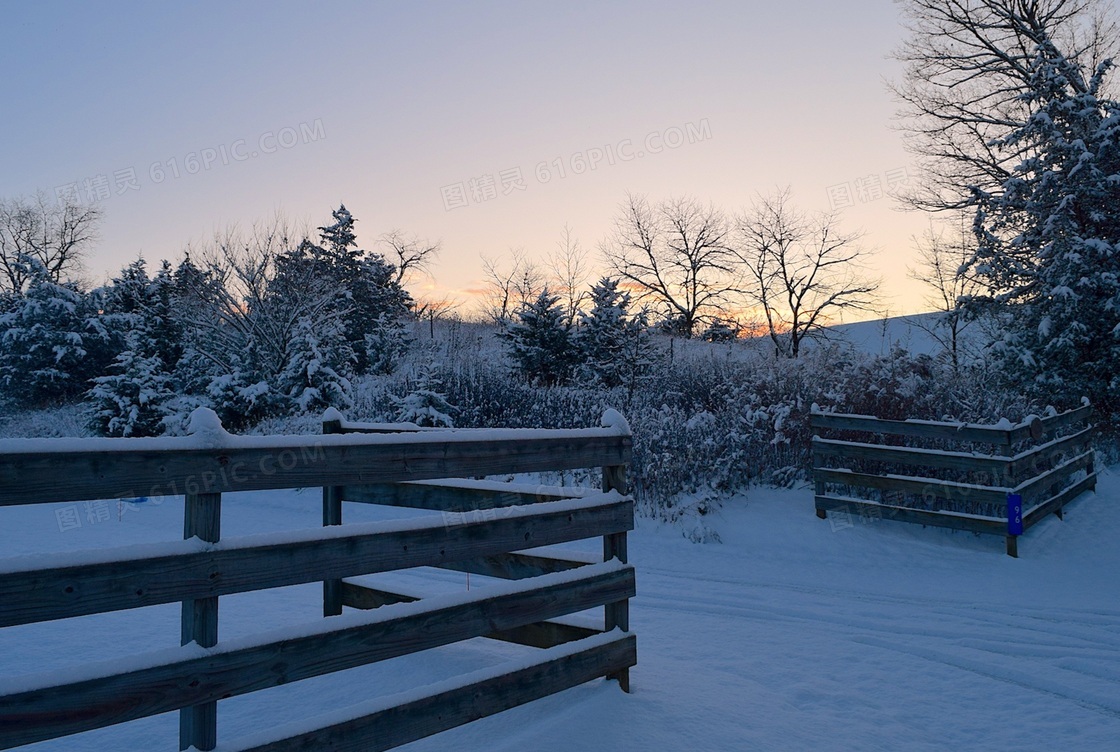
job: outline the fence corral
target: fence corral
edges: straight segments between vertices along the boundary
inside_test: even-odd
[[[603,676],[614,678],[628,691],[628,668],[636,663],[636,642],[628,626],[628,599],[635,594],[634,570],[626,564],[626,532],[633,529],[633,501],[624,494],[632,441],[624,421],[616,416],[602,430],[467,430],[361,435],[338,421],[336,434],[319,437],[233,437],[220,431],[181,439],[0,442],[0,506],[185,494],[184,540],[118,553],[102,550],[36,558],[34,568],[22,568],[20,560],[0,561],[0,628],[182,601],[182,648],[130,658],[128,670],[93,672],[76,681],[72,673],[0,679],[0,750],[180,709],[180,749],[214,750],[218,700],[481,636],[533,646],[536,657],[435,685],[428,694],[409,693],[397,702],[373,700],[346,709],[346,718],[309,719],[286,733],[282,727],[219,747],[223,750],[386,750]],[[218,636],[220,596],[319,581],[324,582],[324,612],[339,615],[345,605],[362,611],[223,643]],[[222,494],[232,491],[324,487],[324,529],[224,539],[220,535]],[[428,566],[499,576],[514,581],[427,599],[365,587],[354,576]],[[604,491],[529,489],[482,481],[441,479],[588,468],[603,468]],[[341,525],[341,499],[440,510],[415,520]],[[603,561],[542,556],[527,549],[602,536]],[[555,618],[603,606],[603,630],[566,625]]]
[[[1042,418],[1033,417],[1019,424],[982,425],[927,421],[884,420],[869,416],[823,413],[814,408],[811,417],[816,514],[823,519],[830,513],[858,514],[865,519],[888,519],[1005,536],[1008,555],[1018,556],[1018,537],[1051,512],[1062,518],[1065,504],[1095,487],[1092,410],[1087,401],[1080,408]],[[821,437],[828,432],[840,438]]]

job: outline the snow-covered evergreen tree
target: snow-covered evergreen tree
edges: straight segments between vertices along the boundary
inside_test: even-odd
[[[106,372],[97,377],[87,396],[95,409],[90,421],[94,429],[107,436],[147,436],[162,433],[164,420],[170,413],[168,405],[176,397],[176,385],[172,375],[181,355],[181,330],[173,306],[173,283],[170,266],[165,260],[156,278],[148,279],[144,261],[140,259],[128,265],[111,285],[101,290],[101,322],[110,332],[118,353]]]
[[[98,374],[111,354],[107,352],[107,333],[98,320],[97,310],[91,305],[89,297],[72,285],[53,282],[41,267],[32,265],[31,280],[26,292],[0,320],[0,388],[8,398],[25,405],[35,405],[72,398],[85,390],[89,379]]]
[[[446,395],[440,391],[441,385],[432,365],[426,365],[418,375],[410,393],[403,398],[395,400],[397,407],[396,421],[409,422],[424,427],[455,427],[452,415],[456,410],[447,400]]]
[[[380,254],[366,252],[358,248],[354,228],[356,221],[344,205],[332,213],[334,224],[319,228],[323,255],[329,261],[325,272],[337,282],[345,297],[345,336],[356,357],[355,367],[358,373],[386,373],[392,370],[400,355],[409,345],[402,322],[410,314],[412,299],[400,284],[396,267]]]
[[[110,369],[111,373],[96,378],[87,396],[94,409],[90,425],[102,435],[117,437],[151,436],[163,433],[163,421],[170,413],[167,405],[175,396],[171,377],[164,369],[162,361],[158,354],[144,355],[145,351],[153,350],[152,343],[144,341],[144,334],[138,329],[128,333],[127,348],[118,355]]]
[[[169,262],[164,259],[158,272],[151,280],[147,290],[146,303],[144,314],[144,328],[151,341],[154,352],[159,358],[161,369],[168,374],[174,374],[182,355],[184,329],[182,321],[176,309],[176,299],[174,275]]]
[[[516,314],[516,319],[500,334],[507,341],[507,352],[518,368],[531,381],[546,387],[564,383],[571,377],[578,355],[572,334],[572,328],[567,322],[567,316],[558,296],[551,294],[546,287],[535,299],[524,304]]]
[[[1046,395],[1076,398],[1088,394],[1107,415],[1120,415],[1120,132],[1120,104],[1102,97],[1102,86],[1111,65],[1104,64],[1086,81],[1079,66],[1062,57],[1048,40],[1039,43],[1033,66],[1031,104],[1034,113],[1025,126],[1014,131],[1002,146],[1027,154],[998,194],[981,194],[976,224],[979,248],[970,269],[986,283],[990,294],[979,303],[996,303],[1006,327],[995,349],[1007,371]]]
[[[234,430],[242,430],[268,417],[286,413],[290,402],[284,394],[279,392],[265,380],[259,378],[253,367],[235,368],[229,372],[214,374],[205,386],[205,399],[220,418],[223,425]]]
[[[618,279],[602,278],[590,290],[591,309],[580,315],[580,325],[575,334],[575,342],[579,357],[581,370],[606,387],[629,386],[636,383],[653,363],[653,352],[645,316],[641,313],[632,316],[629,312],[631,298],[628,292],[618,290]]]
[[[292,341],[288,365],[279,378],[279,389],[303,412],[320,411],[328,407],[347,409],[353,405],[351,384],[348,376],[352,370],[353,352],[345,341],[341,328],[336,320],[327,320],[316,326],[311,319],[304,317],[297,324]]]
[[[356,236],[354,232],[354,226],[356,222],[351,213],[344,204],[340,204],[339,209],[331,212],[335,223],[319,228],[324,248],[338,260],[354,255],[357,251]]]

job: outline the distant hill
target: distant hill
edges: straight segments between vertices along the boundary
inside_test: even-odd
[[[838,325],[828,328],[829,336],[834,342],[847,343],[856,350],[875,355],[887,354],[896,345],[916,355],[924,354],[933,356],[941,353],[943,348],[938,339],[931,334],[941,314],[936,312],[932,312]],[[978,356],[985,339],[983,322],[975,322],[962,332],[958,345],[963,358],[970,352]],[[938,331],[939,337],[944,335]]]

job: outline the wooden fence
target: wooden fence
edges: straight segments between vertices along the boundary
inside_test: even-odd
[[[1081,408],[1044,418],[1033,418],[1017,425],[982,425],[921,421],[884,420],[868,416],[823,413],[814,409],[811,416],[816,516],[858,514],[862,520],[889,519],[1005,536],[1008,555],[1018,556],[1017,537],[1052,512],[1061,518],[1066,504],[1084,492],[1095,489],[1092,408],[1086,403]],[[844,438],[821,438],[830,431]],[[900,466],[908,468],[903,475],[898,473]]]
[[[184,541],[159,544],[144,552],[103,550],[37,558],[33,570],[0,560],[0,628],[173,602],[182,602],[181,649],[130,658],[124,671],[88,671],[82,680],[61,680],[53,675],[0,679],[0,750],[180,709],[180,748],[217,749],[217,703],[225,698],[484,636],[540,648],[535,659],[469,675],[387,706],[374,699],[318,722],[310,718],[292,732],[274,729],[220,746],[221,750],[385,750],[606,675],[628,689],[628,668],[636,663],[636,642],[628,623],[628,599],[635,594],[634,570],[626,564],[626,533],[633,528],[633,501],[624,495],[632,439],[623,421],[614,421],[608,428],[571,431],[517,430],[418,432],[414,434],[158,439],[0,442],[0,506],[185,494]],[[441,510],[418,519],[220,539],[223,492],[323,486],[325,525],[341,524],[341,499]],[[324,612],[338,615],[345,606],[368,611],[329,619],[224,643],[217,638],[220,596],[318,581],[324,582]],[[424,566],[443,567],[515,580],[456,594],[426,598],[368,588],[351,577]],[[439,479],[603,467],[603,491],[529,490],[481,481]],[[542,556],[524,550],[598,536],[604,540],[602,562]],[[556,617],[604,606],[603,630],[564,625]],[[383,604],[419,601],[403,608],[372,610]]]

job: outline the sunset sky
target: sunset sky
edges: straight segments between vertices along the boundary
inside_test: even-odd
[[[757,194],[788,184],[804,209],[841,208],[845,229],[863,229],[884,283],[884,306],[893,314],[922,310],[922,289],[905,276],[915,257],[911,237],[929,225],[927,217],[899,210],[888,189],[917,176],[892,121],[895,105],[884,84],[899,68],[886,55],[903,39],[896,6],[888,0],[777,3],[739,2],[483,3],[10,3],[0,31],[0,99],[4,111],[0,196],[76,191],[105,210],[100,242],[88,260],[88,277],[97,283],[135,257],[179,259],[187,242],[203,240],[232,222],[245,226],[280,211],[297,221],[323,225],[340,201],[358,218],[358,242],[371,249],[381,234],[395,228],[443,243],[431,280],[415,283],[414,293],[468,295],[482,285],[482,254],[497,259],[517,248],[539,258],[554,249],[566,224],[585,248],[599,246],[628,190],[656,200],[685,194],[736,212]]]

